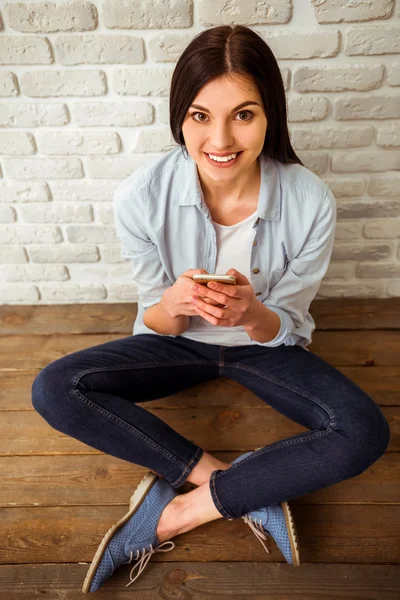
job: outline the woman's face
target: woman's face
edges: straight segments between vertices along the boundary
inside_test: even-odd
[[[182,131],[186,146],[188,152],[196,163],[201,172],[214,181],[229,181],[243,174],[254,162],[262,151],[267,127],[267,121],[261,97],[257,88],[251,79],[242,75],[230,74],[208,83],[200,91],[189,108],[182,127]],[[241,152],[238,158],[225,168],[218,167],[205,154],[222,154]],[[240,108],[236,108],[244,103]]]

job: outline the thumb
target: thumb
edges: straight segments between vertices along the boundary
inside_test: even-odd
[[[238,285],[250,285],[250,283],[246,276],[234,269],[229,269],[226,274],[234,276]]]

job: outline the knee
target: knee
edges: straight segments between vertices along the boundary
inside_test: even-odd
[[[45,420],[51,424],[56,424],[56,416],[62,407],[63,403],[61,399],[65,390],[67,384],[66,370],[61,363],[62,359],[58,359],[48,365],[37,375],[32,384],[31,395],[32,406]]]
[[[390,427],[388,422],[380,407],[370,398],[370,402],[358,413],[353,422],[353,426],[349,432],[350,439],[353,453],[352,467],[354,471],[354,476],[362,473],[381,457],[383,456],[388,447],[390,439]]]

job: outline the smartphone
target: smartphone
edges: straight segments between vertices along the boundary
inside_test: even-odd
[[[200,284],[206,284],[211,281],[219,282],[234,285],[236,285],[236,277],[227,275],[207,274],[195,274],[191,277],[194,281]]]

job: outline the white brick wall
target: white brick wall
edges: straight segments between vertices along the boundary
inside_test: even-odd
[[[400,294],[400,0],[349,1],[345,0],[271,0],[262,4],[256,0],[168,0],[125,0],[30,2],[11,0],[0,5],[0,236],[0,303],[14,304],[136,301],[137,297],[128,262],[121,258],[119,242],[114,231],[111,200],[115,189],[130,173],[175,145],[169,130],[168,96],[171,76],[178,56],[199,31],[216,25],[239,23],[250,26],[263,36],[279,61],[287,93],[289,128],[294,148],[306,166],[328,183],[338,200],[337,234],[331,264],[316,297],[388,297]]]

